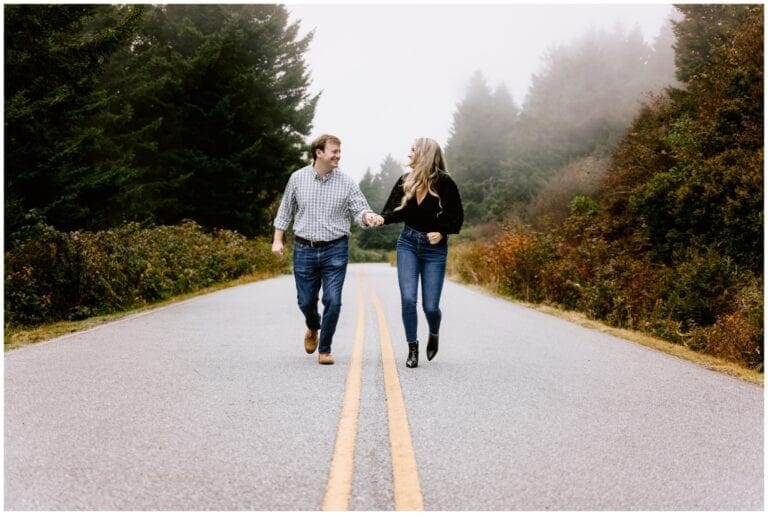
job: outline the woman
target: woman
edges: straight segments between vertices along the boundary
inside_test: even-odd
[[[415,140],[408,155],[411,171],[400,178],[393,188],[382,213],[384,224],[405,222],[396,247],[398,278],[401,295],[402,318],[409,350],[406,366],[412,368],[418,367],[417,310],[417,291],[420,276],[422,287],[422,305],[430,329],[426,352],[427,359],[432,360],[438,352],[439,332],[442,315],[439,304],[446,268],[448,234],[458,234],[463,222],[463,208],[458,188],[446,170],[444,155],[438,143],[430,138],[420,138]]]

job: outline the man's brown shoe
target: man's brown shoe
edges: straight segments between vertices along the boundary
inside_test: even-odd
[[[308,354],[312,354],[316,349],[318,345],[318,330],[307,329],[304,340],[305,350]]]
[[[318,355],[318,360],[319,364],[326,365],[330,365],[334,364],[334,360],[331,354],[329,353],[323,353]]]

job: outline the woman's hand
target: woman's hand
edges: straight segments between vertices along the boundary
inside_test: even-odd
[[[384,221],[383,217],[375,213],[371,212],[367,212],[364,216],[364,220],[366,224],[370,227],[378,227],[382,225]]]
[[[435,245],[439,243],[442,240],[443,236],[440,232],[430,232],[426,234],[430,243],[430,244]]]

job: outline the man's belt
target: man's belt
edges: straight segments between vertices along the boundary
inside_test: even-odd
[[[306,239],[299,236],[294,236],[294,240],[299,243],[313,248],[320,248],[332,245],[348,238],[348,236],[344,236],[334,240],[330,241],[311,241]]]

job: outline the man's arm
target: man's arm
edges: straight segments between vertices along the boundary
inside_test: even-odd
[[[290,224],[296,205],[295,194],[295,190],[293,182],[293,176],[288,182],[279,208],[274,222],[275,232],[273,240],[272,251],[275,255],[282,257],[284,253],[284,243],[283,241],[285,232]]]
[[[377,216],[371,209],[365,197],[361,191],[358,184],[351,180],[351,190],[349,200],[349,209],[359,226],[364,228],[377,225],[374,217]]]

